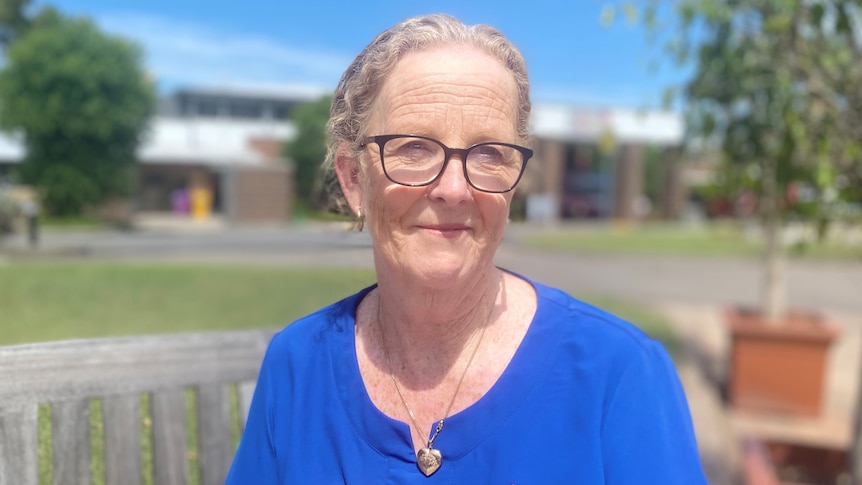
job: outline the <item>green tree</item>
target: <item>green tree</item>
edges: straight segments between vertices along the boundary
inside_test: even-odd
[[[783,224],[791,218],[807,218],[823,230],[834,217],[842,195],[849,195],[862,178],[862,93],[858,88],[862,83],[862,2],[825,0],[680,0],[673,5],[672,17],[679,21],[678,28],[664,47],[675,62],[695,67],[693,76],[678,92],[683,100],[690,140],[720,148],[727,173],[723,180],[740,181],[756,194],[766,241],[762,311],[774,322],[785,312],[784,252],[780,238]],[[648,0],[640,18],[652,34],[662,32],[662,2]],[[788,196],[795,185],[805,184],[815,196],[803,202]],[[628,18],[633,18],[631,2],[623,3]],[[607,19],[616,7],[606,9]]]
[[[90,20],[64,17],[53,11],[43,11],[32,28],[8,47],[6,65],[0,74],[0,128],[22,135],[27,154],[19,169],[22,180],[39,188],[45,208],[54,215],[74,215],[113,196],[127,194],[131,178],[130,169],[136,161],[136,150],[155,106],[155,91],[142,68],[142,54],[138,47],[123,39],[103,34]]]
[[[296,138],[285,145],[285,155],[293,161],[295,168],[295,184],[297,197],[312,207],[319,205],[316,197],[320,168],[326,154],[326,126],[329,116],[329,111],[331,103],[331,96],[326,96],[314,102],[304,104],[296,108],[293,113],[292,118],[297,130]]]

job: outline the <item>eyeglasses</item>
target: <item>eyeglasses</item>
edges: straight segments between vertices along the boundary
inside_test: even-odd
[[[521,146],[499,142],[487,142],[475,144],[466,148],[451,148],[432,138],[418,135],[393,134],[372,136],[363,139],[362,146],[372,143],[378,144],[381,163],[386,176],[391,182],[401,185],[413,187],[426,186],[431,184],[441,176],[453,154],[462,155],[464,175],[469,185],[480,191],[492,193],[504,193],[514,189],[521,177],[527,162],[533,154],[532,150]]]

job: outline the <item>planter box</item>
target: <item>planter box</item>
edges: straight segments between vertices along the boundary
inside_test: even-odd
[[[787,413],[808,416],[817,416],[821,413],[827,357],[831,345],[838,335],[838,330],[817,314],[806,312],[790,312],[778,323],[767,321],[759,312],[742,309],[733,309],[726,314],[731,335],[730,360],[730,374],[728,388],[731,405],[738,409],[765,412]]]

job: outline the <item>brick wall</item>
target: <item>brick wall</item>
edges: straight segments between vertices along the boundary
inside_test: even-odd
[[[232,223],[238,224],[261,223],[283,223],[290,220],[292,211],[293,189],[293,174],[287,167],[279,166],[269,166],[265,167],[239,167],[232,171],[229,179],[232,203],[228,213]]]

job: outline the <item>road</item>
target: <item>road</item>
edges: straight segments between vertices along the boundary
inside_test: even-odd
[[[39,257],[66,257],[116,260],[210,262],[271,265],[309,265],[373,267],[369,234],[347,231],[342,224],[310,224],[281,227],[204,230],[196,231],[156,230],[121,232],[44,232]],[[516,237],[507,237],[495,258],[499,265],[544,283],[563,288],[575,295],[603,295],[655,304],[672,303],[717,305],[740,304],[757,304],[760,292],[761,269],[758,260],[717,258],[628,256],[576,254],[541,251],[520,246]],[[862,313],[862,262],[828,262],[794,261],[787,266],[788,296],[791,306],[855,313]],[[7,252],[17,258],[31,255],[22,236],[6,239]],[[521,227],[511,233],[523,232],[526,228]]]

